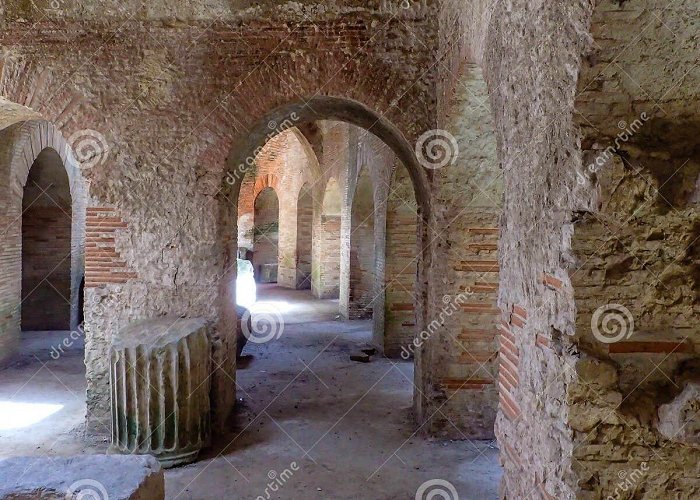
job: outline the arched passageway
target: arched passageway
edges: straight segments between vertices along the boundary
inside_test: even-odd
[[[71,325],[71,247],[72,207],[69,180],[61,158],[55,150],[46,148],[39,154],[30,169],[22,200],[22,261],[21,330],[27,331],[69,330]]]
[[[279,247],[279,199],[273,188],[267,186],[257,196],[254,203],[253,248],[253,262],[258,283],[277,283]]]
[[[351,217],[349,265],[350,269],[349,286],[349,319],[364,319],[372,317],[372,309],[376,291],[374,285],[376,275],[375,240],[375,222],[374,190],[368,167],[363,167],[360,171],[352,200]]]

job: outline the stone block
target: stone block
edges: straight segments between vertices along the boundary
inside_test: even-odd
[[[202,448],[208,445],[210,438],[210,390],[211,382],[209,328],[205,320],[164,317],[127,326],[114,337],[110,351],[110,372],[112,407],[112,439],[110,452],[148,454],[154,455],[165,468],[194,461]]]
[[[164,475],[161,466],[154,457],[145,455],[86,455],[73,457],[17,457],[0,461],[0,500],[33,500],[39,498],[46,500],[59,500],[86,498],[105,500],[155,500],[164,499]]]
[[[669,440],[692,445],[700,445],[700,382],[689,382],[685,387],[683,391],[670,402],[661,406],[658,411],[659,417],[658,430]]]

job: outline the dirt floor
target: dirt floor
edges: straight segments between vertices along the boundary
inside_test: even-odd
[[[435,493],[450,490],[441,480],[449,482],[462,499],[496,499],[501,472],[494,442],[435,440],[420,435],[411,415],[413,367],[410,362],[394,361],[375,356],[369,364],[349,361],[370,338],[370,321],[339,321],[337,301],[314,301],[308,291],[292,291],[264,285],[260,291],[254,318],[269,315],[281,321],[282,327],[274,330],[274,339],[262,344],[248,342],[237,375],[238,408],[231,419],[229,433],[216,439],[211,449],[204,452],[197,463],[165,472],[167,499],[378,499],[413,499],[425,481],[424,498],[450,498]],[[36,413],[55,411],[35,423],[12,429],[0,429],[0,457],[19,455],[63,455],[104,451],[107,442],[85,442],[81,437],[85,387],[81,341],[76,341],[58,357],[51,349],[69,336],[68,332],[26,333],[22,357],[14,367],[0,371],[0,403],[42,403]]]

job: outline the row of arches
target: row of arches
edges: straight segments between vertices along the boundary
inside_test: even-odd
[[[326,149],[334,151],[332,157],[317,158],[313,148],[302,146],[297,128],[282,133],[267,143],[256,157],[255,169],[247,173],[243,181],[238,203],[239,257],[252,261],[258,283],[276,283],[285,288],[310,289],[317,299],[339,299],[339,314],[346,319],[375,319],[373,341],[382,351],[395,356],[399,354],[401,344],[410,343],[416,324],[414,303],[417,271],[417,216],[415,198],[408,173],[384,143],[342,122],[328,122],[316,127],[327,130]],[[316,177],[319,171],[309,165],[320,165],[326,174]],[[384,333],[391,331],[392,339],[384,339]]]

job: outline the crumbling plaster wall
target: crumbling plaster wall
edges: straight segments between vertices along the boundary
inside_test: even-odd
[[[499,308],[501,312],[501,353],[511,362],[513,389],[501,401],[496,426],[504,469],[503,494],[510,499],[537,495],[558,498],[573,498],[577,487],[572,464],[572,431],[566,424],[568,417],[567,390],[574,379],[576,357],[569,338],[575,331],[575,307],[566,269],[567,231],[571,224],[572,192],[581,163],[577,133],[573,118],[574,100],[581,55],[591,41],[587,29],[592,9],[590,3],[527,2],[519,1],[498,4],[492,14],[484,63],[485,74],[491,93],[498,140],[498,148],[504,174],[504,207],[499,244]]]
[[[575,383],[569,390],[569,425],[573,428],[574,470],[584,494],[612,494],[623,475],[642,469],[645,475],[634,485],[635,494],[657,497],[691,498],[700,494],[700,480],[697,473],[700,451],[696,442],[686,441],[678,430],[669,436],[659,432],[660,407],[676,398],[690,382],[700,382],[700,330],[698,326],[700,283],[697,241],[700,237],[700,212],[694,196],[700,171],[700,76],[692,69],[700,63],[700,43],[697,37],[697,2],[683,1],[661,6],[652,1],[618,2],[598,1],[589,28],[594,41],[584,56],[577,88],[576,116],[581,132],[583,168],[577,177],[578,194],[571,244],[574,263],[569,273],[576,303],[576,344],[581,353]],[[677,415],[688,429],[698,415]],[[619,44],[633,37],[634,41],[622,50]]]
[[[665,441],[654,429],[656,408],[678,389],[659,399],[660,375],[649,362],[656,361],[663,372],[695,356],[691,342],[680,345],[681,354],[660,353],[670,347],[690,310],[692,280],[670,293],[646,280],[676,258],[689,264],[679,272],[689,274],[691,257],[681,249],[691,231],[692,208],[686,205],[683,219],[661,198],[663,182],[681,163],[672,144],[687,141],[685,133],[674,137],[675,126],[657,126],[638,144],[630,143],[590,177],[586,169],[617,135],[620,119],[630,123],[655,102],[666,109],[668,123],[693,121],[683,111],[698,101],[689,88],[698,88],[693,76],[683,76],[693,65],[671,54],[697,54],[697,50],[685,50],[692,39],[692,17],[696,8],[682,2],[667,10],[651,2],[583,2],[577,4],[518,2],[497,5],[492,17],[484,66],[492,94],[505,184],[505,207],[501,233],[499,306],[502,314],[501,352],[513,362],[514,373],[500,373],[514,384],[497,417],[497,430],[505,471],[503,490],[508,499],[538,494],[546,498],[599,498],[614,494],[623,477],[635,476],[634,495],[689,498],[697,494],[696,473],[697,449]],[[619,301],[630,305],[647,352],[616,352],[640,349],[640,345],[609,344],[592,340],[592,312],[599,306]],[[657,388],[628,399],[634,387],[630,382],[651,373],[644,385]],[[687,178],[666,187],[679,194],[693,191]],[[672,238],[653,228],[658,225],[680,229]],[[631,167],[638,162],[644,165],[640,172]]]
[[[200,316],[216,322],[213,389],[216,421],[220,425],[235,400],[234,317],[219,312],[233,299],[233,276],[226,250],[235,244],[235,233],[222,241],[222,234],[231,234],[226,225],[236,225],[234,201],[221,189],[225,159],[252,124],[277,107],[298,100],[300,95],[337,95],[361,101],[396,124],[409,141],[429,122],[434,102],[431,71],[427,72],[434,21],[425,11],[401,12],[402,18],[358,6],[352,9],[352,19],[330,15],[343,9],[325,6],[323,11],[291,9],[263,10],[246,19],[234,15],[224,23],[147,23],[111,20],[106,10],[82,2],[80,13],[105,15],[99,25],[53,16],[33,26],[11,15],[0,37],[4,50],[0,93],[15,102],[28,106],[56,125],[66,137],[89,128],[103,136],[108,155],[86,173],[90,183],[89,231],[99,222],[98,245],[87,258],[89,264],[108,259],[109,273],[87,273],[86,304],[94,310],[87,318],[88,420],[96,431],[108,412],[107,347],[112,334],[120,325],[149,316],[173,315]],[[426,46],[405,53],[403,47],[412,45],[417,32],[426,37]]]

